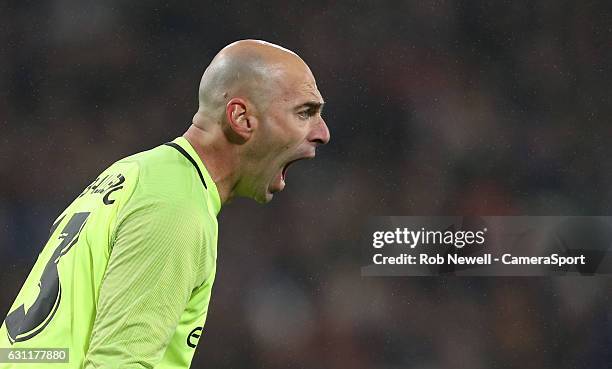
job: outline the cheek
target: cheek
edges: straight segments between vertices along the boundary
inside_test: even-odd
[[[261,145],[268,151],[275,156],[284,153],[285,151],[293,149],[300,145],[305,139],[307,133],[303,132],[305,128],[304,122],[298,121],[289,117],[271,116],[262,122],[260,133],[261,133]]]
[[[273,127],[266,133],[267,146],[270,150],[281,151],[287,150],[294,146],[299,140],[299,134],[287,124],[283,125],[278,124]]]

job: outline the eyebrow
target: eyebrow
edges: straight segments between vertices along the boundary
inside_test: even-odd
[[[303,108],[314,109],[312,110],[318,111],[322,113],[325,102],[313,101],[309,101],[307,102],[302,104],[296,107],[296,110],[299,110]]]

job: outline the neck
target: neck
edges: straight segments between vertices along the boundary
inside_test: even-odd
[[[231,154],[232,148],[226,141],[221,129],[205,130],[192,124],[183,135],[195,150],[204,164],[216,186],[221,200],[221,206],[234,198],[234,191],[238,180],[237,175],[237,168],[238,164],[234,158],[237,156]]]

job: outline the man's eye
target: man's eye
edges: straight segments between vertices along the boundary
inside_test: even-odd
[[[305,110],[305,111],[298,112],[298,116],[301,118],[306,119],[308,119],[311,115],[309,110]]]

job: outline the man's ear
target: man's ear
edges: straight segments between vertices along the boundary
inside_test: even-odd
[[[226,116],[229,126],[234,134],[240,137],[243,141],[247,141],[252,135],[254,129],[256,128],[257,120],[253,114],[253,106],[245,100],[241,98],[231,98],[226,105]]]

